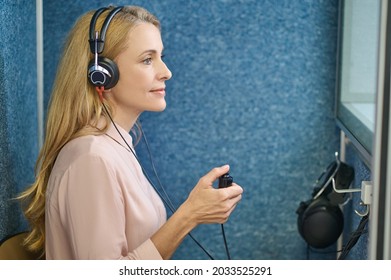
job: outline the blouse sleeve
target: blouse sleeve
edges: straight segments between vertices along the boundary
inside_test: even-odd
[[[93,154],[86,154],[78,157],[78,159],[72,163],[62,178],[59,196],[59,200],[60,216],[63,224],[67,230],[72,253],[75,259],[161,259],[161,256],[154,245],[152,241],[148,239],[133,250],[129,252],[125,230],[125,215],[123,197],[121,189],[118,184],[115,173],[110,162],[99,155]]]

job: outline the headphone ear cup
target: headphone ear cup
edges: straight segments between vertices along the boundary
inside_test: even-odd
[[[90,62],[88,68],[88,77],[90,82],[95,86],[104,86],[106,90],[114,87],[117,83],[119,79],[119,72],[117,64],[113,61],[107,58],[103,57],[98,57],[98,65],[95,65],[95,61],[93,58]]]
[[[325,248],[335,243],[343,231],[344,219],[343,214],[338,205],[333,205],[325,198],[321,196],[315,200],[307,204],[307,208],[303,203],[301,206],[302,208],[298,212],[298,226],[299,232],[305,241],[311,246],[315,248]]]

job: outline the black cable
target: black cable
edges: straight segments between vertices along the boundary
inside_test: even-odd
[[[158,175],[154,162],[148,140],[147,140],[145,132],[144,132],[142,127],[140,123],[140,126],[139,126],[143,139],[144,142],[146,146],[150,162],[152,168],[155,176],[161,189],[163,190],[163,192],[167,199],[170,204],[170,209],[172,212],[173,214],[176,210],[176,208],[171,201],[167,193],[164,188],[159,176]]]
[[[104,103],[102,102],[103,107],[106,113],[109,117],[113,125],[120,136],[126,145],[139,163],[142,170],[145,176],[149,182],[155,190],[158,193],[162,200],[171,211],[173,214],[176,210],[176,208],[174,207],[161,182],[155,168],[150,150],[144,133],[140,124],[140,127],[143,138],[146,143],[147,148],[150,160],[151,160],[154,173],[158,181],[160,186],[164,193],[167,199],[165,199],[153,183],[148,174],[142,165],[141,162],[136,154],[127,142],[126,140],[120,132]],[[189,231],[188,235],[205,253],[211,260],[215,260],[214,259],[210,253],[194,238],[190,232]]]
[[[344,247],[338,259],[338,260],[342,260],[346,258],[346,257],[350,251],[356,244],[363,233],[368,222],[369,218],[369,214],[363,216],[355,232],[353,232],[350,238],[347,243]]]
[[[313,248],[307,243],[307,251],[306,249],[307,260],[311,259],[310,258],[310,252],[312,252],[318,254],[332,254],[341,253],[339,257],[338,256],[338,260],[342,260],[345,259],[348,254],[358,241],[360,237],[368,232],[365,227],[368,222],[369,217],[369,213],[368,215],[363,216],[357,228],[354,232],[351,233],[350,238],[341,250],[323,251],[316,250]]]
[[[148,152],[150,163],[152,167],[155,176],[160,186],[168,200],[168,201],[171,205],[172,209],[176,209],[175,208],[172,203],[162,184],[155,167],[154,161],[152,157],[152,153],[150,149],[149,143],[147,139],[146,135],[140,123],[140,130],[145,144]],[[221,224],[221,227],[224,244],[228,260],[231,260],[231,258],[227,242],[224,228],[224,224]],[[196,242],[199,247],[213,260],[213,258],[197,240],[189,233],[188,235],[192,238],[194,242]],[[174,212],[173,210],[170,211]]]
[[[368,214],[364,216],[363,216],[359,224],[359,225],[355,231],[351,233],[350,238],[346,244],[346,246],[345,244],[341,250],[339,250],[327,251],[327,252],[315,250],[309,246],[307,243],[307,259],[309,259],[309,255],[310,251],[319,254],[330,254],[341,253],[339,257],[338,256],[338,260],[342,260],[345,259],[348,254],[351,250],[356,244],[361,236],[368,232],[365,228],[369,218],[369,214]]]
[[[152,155],[149,144],[147,140],[146,135],[142,128],[141,124],[140,123],[140,128],[144,143],[145,143],[150,161],[154,174],[157,179],[158,183],[160,187],[163,191],[170,205],[169,207],[172,213],[176,212],[176,208],[171,201],[162,184],[160,178],[157,173]],[[211,260],[215,260],[214,259],[208,251],[195,239],[191,233],[188,233],[188,236],[206,253]],[[156,189],[152,183],[150,184]],[[146,174],[148,180],[151,182],[148,178]],[[166,204],[168,204],[167,201]]]
[[[224,224],[221,224],[222,236],[223,234],[224,243],[225,247],[228,260],[231,260],[231,258],[227,242],[224,228]]]

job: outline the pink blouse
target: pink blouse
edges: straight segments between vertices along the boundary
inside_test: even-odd
[[[77,138],[66,144],[59,153],[54,166],[47,186],[45,215],[46,229],[46,259],[161,259],[160,255],[150,238],[165,222],[167,217],[165,208],[161,200],[144,175],[139,164],[112,124],[106,134],[96,136],[90,135]],[[123,129],[117,126],[128,143],[133,148],[131,136]]]

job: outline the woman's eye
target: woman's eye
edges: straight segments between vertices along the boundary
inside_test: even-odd
[[[146,65],[150,65],[152,62],[152,58],[148,58],[144,60],[143,59],[143,63]]]

